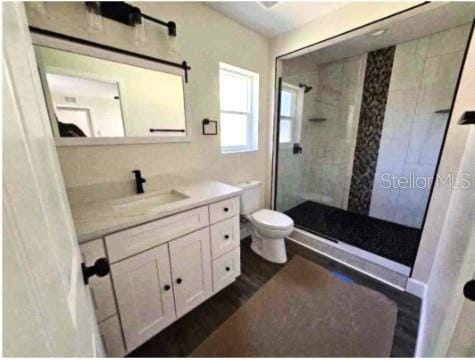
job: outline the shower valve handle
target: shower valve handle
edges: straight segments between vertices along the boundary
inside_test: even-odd
[[[293,146],[293,154],[298,154],[302,153],[303,149],[301,145],[298,143],[294,143]]]

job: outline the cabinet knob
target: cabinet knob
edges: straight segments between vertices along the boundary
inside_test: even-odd
[[[176,281],[177,285],[178,284],[182,283],[182,279],[181,278],[177,278]]]
[[[225,234],[227,235],[224,235],[225,240],[226,239],[229,239],[229,235]]]
[[[164,290],[167,291],[169,291],[171,288],[171,286],[167,284],[167,285],[164,286]]]
[[[228,265],[225,269],[225,270],[229,272],[231,269]]]
[[[227,208],[226,206],[223,210],[225,211],[223,212],[228,212],[229,210],[228,206]]]
[[[475,301],[475,280],[470,280],[464,285],[463,292],[466,299],[473,301]]]
[[[99,277],[103,277],[109,274],[110,270],[110,267],[109,262],[107,258],[100,258],[95,261],[94,265],[90,266],[85,266],[87,265],[83,262],[81,266],[84,282],[87,286],[89,282],[89,278],[95,275]]]

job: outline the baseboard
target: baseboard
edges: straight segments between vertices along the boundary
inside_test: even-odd
[[[414,356],[417,357],[424,357],[422,353],[424,339],[426,318],[426,301],[425,297],[426,291],[426,284],[420,281],[413,278],[409,278],[406,285],[406,292],[418,297],[421,299],[421,309],[419,319],[418,331],[417,335],[416,348]]]
[[[405,291],[409,293],[418,297],[419,298],[423,300],[426,287],[426,284],[420,281],[413,278],[409,278],[406,284],[406,288]]]
[[[418,357],[427,357],[423,353],[424,340],[425,334],[427,310],[426,307],[426,290],[427,288],[425,284],[419,281],[413,280],[420,284],[415,286],[423,287],[422,295],[421,299],[422,299],[421,309],[419,319],[419,323],[417,337],[415,355],[413,356]],[[408,279],[411,280],[413,279]]]

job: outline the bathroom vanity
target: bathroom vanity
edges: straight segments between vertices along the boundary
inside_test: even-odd
[[[87,204],[72,209],[84,261],[89,267],[98,258],[107,257],[110,263],[110,275],[103,277],[91,277],[89,285],[106,354],[110,356],[121,356],[129,353],[214,294],[233,282],[240,274],[239,195],[242,189],[217,182],[205,182],[189,186],[176,188],[165,192],[152,192],[123,199]]]

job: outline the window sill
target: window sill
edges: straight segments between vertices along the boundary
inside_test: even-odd
[[[249,149],[229,150],[221,149],[221,154],[226,155],[230,154],[245,153],[254,152],[258,152],[258,149]]]

